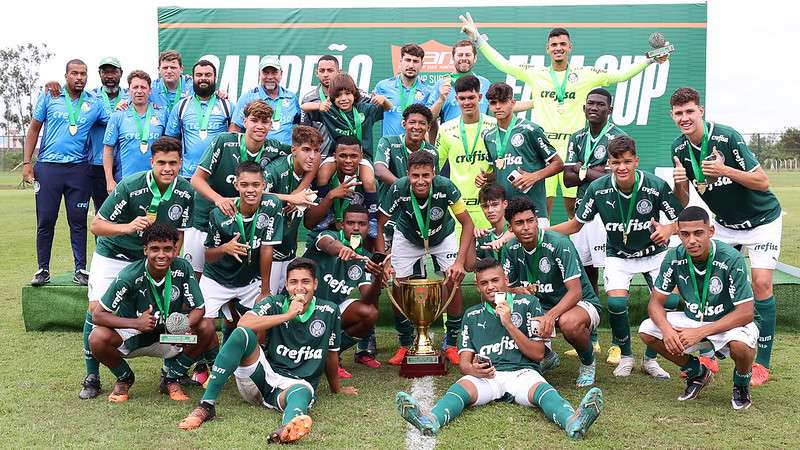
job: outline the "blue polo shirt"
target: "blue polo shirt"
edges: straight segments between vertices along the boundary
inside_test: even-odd
[[[455,89],[451,88],[450,92],[445,101],[440,113],[440,123],[444,123],[460,116],[461,112],[455,97]],[[482,76],[473,74],[480,80],[480,92],[483,96],[480,102],[480,111],[483,113],[487,113],[488,109],[488,101],[486,98],[486,93],[491,83],[489,80]],[[437,98],[441,84],[443,83],[443,79],[436,83],[434,88]]]
[[[152,111],[149,125],[148,144],[146,151],[142,152],[140,148],[140,135],[135,117],[136,112],[132,104],[126,111],[117,111],[112,114],[105,132],[103,143],[115,148],[115,155],[119,162],[122,178],[138,173],[147,171],[151,169],[150,161],[151,157],[150,147],[155,140],[164,134],[166,126],[166,111],[162,108],[151,105]],[[140,121],[144,121],[146,114],[139,115]]]
[[[40,92],[37,102],[33,110],[32,118],[44,124],[37,162],[60,163],[77,163],[89,161],[89,155],[87,149],[87,143],[91,129],[97,123],[106,124],[109,118],[100,98],[93,95],[88,91],[84,91],[84,100],[77,119],[77,132],[74,136],[69,133],[69,118],[65,100],[65,92],[62,88],[61,94],[54,98],[47,92]],[[79,98],[72,101],[73,108],[77,108]]]
[[[401,94],[402,92],[407,100],[411,94],[412,88],[406,88],[402,83],[400,79],[400,75],[395,76],[378,82],[374,90],[375,94],[384,96],[392,102],[393,108],[389,111],[385,111],[382,124],[382,136],[392,136],[404,134],[405,130],[402,126],[402,119],[403,107],[401,104]],[[434,87],[417,79],[416,82],[416,89],[409,105],[418,103],[430,108],[438,97],[438,90],[434,90]]]
[[[182,99],[178,104],[169,114],[165,134],[182,140],[183,160],[180,176],[190,179],[193,175],[202,156],[213,140],[220,133],[227,132],[231,118],[231,106],[229,100],[218,99],[209,117],[206,139],[200,138],[200,116],[205,114],[210,100],[200,101],[200,115],[196,114],[195,95]]]
[[[163,79],[160,78],[153,81],[149,101],[158,105],[165,110],[169,116],[171,109],[168,100],[174,100],[175,90],[165,93],[165,85]],[[179,101],[174,104],[177,105],[181,99],[194,95],[192,75],[184,74],[181,76],[183,85],[182,88],[182,92]]]
[[[233,123],[244,130],[244,108],[251,102],[255,100],[265,100],[273,109],[273,111],[277,111],[277,104],[280,100],[281,105],[280,118],[273,114],[273,125],[267,137],[273,139],[287,145],[291,145],[291,138],[294,125],[300,123],[300,106],[296,95],[280,86],[279,89],[279,97],[276,99],[269,97],[263,87],[260,85],[243,93],[238,100],[234,116]]]
[[[89,134],[87,145],[90,157],[89,161],[91,165],[102,166],[103,162],[104,136],[107,128],[101,123],[96,123],[92,128]],[[100,101],[109,117],[115,112],[116,106],[120,101],[129,101],[129,97],[127,89],[120,88],[117,97],[107,103],[101,92],[104,87],[99,87],[90,91]],[[116,158],[115,162],[120,162]]]

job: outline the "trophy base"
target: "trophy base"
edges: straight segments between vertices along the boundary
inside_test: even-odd
[[[181,334],[161,334],[159,340],[160,343],[165,344],[197,344],[197,335]]]
[[[407,354],[401,364],[399,372],[400,376],[407,378],[418,378],[428,376],[442,376],[447,374],[447,369],[444,358],[442,354],[438,353],[434,355],[415,355]]]

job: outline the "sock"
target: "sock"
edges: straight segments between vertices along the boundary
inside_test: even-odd
[[[593,348],[591,342],[584,351],[576,349],[580,360],[583,365],[591,365],[595,360]]]
[[[448,346],[453,346],[457,345],[457,340],[461,327],[462,319],[462,315],[457,315],[448,314],[445,322],[446,332],[444,343]]]
[[[356,349],[356,353],[372,353],[370,349],[371,340],[374,339],[375,334],[375,330],[373,327],[368,334],[357,343]]]
[[[91,312],[87,311],[85,315],[85,320],[83,330],[83,346],[84,360],[86,368],[86,375],[94,374],[99,376],[99,363],[93,356],[89,344],[89,336],[93,328],[93,317]]]
[[[734,386],[749,386],[751,379],[752,371],[750,370],[745,374],[739,374],[738,370],[734,369],[733,374],[733,382]]]
[[[221,346],[217,345],[207,351],[203,354],[203,360],[207,363],[212,365],[214,361],[218,355],[220,347]]]
[[[597,330],[596,328],[590,331],[590,338],[592,346],[594,346],[594,344],[598,342],[599,339],[598,338]]]
[[[773,295],[767,299],[755,301],[755,309],[757,314],[756,325],[758,326],[759,332],[757,351],[755,362],[760,364],[769,370],[776,325],[776,303]]]
[[[221,348],[217,357],[213,362],[213,367],[210,373],[206,390],[202,398],[203,401],[213,404],[219,395],[226,382],[238,367],[243,357],[251,354],[256,350],[258,343],[257,337],[251,329],[238,327],[234,329],[231,333],[229,338]]]
[[[650,359],[655,359],[658,355],[658,353],[654,350],[648,346],[646,349],[645,354],[645,358]]]
[[[118,379],[123,378],[132,374],[132,371],[126,360],[122,359],[120,364],[114,368],[109,368],[112,373]]]
[[[183,352],[182,352],[175,356],[164,360],[164,367],[166,370],[166,378],[175,379],[186,376],[190,367],[197,361],[197,357],[192,357]]]
[[[608,302],[609,320],[612,331],[612,344],[620,346],[622,356],[632,356],[630,337],[630,329],[628,313],[628,297],[618,296],[608,296]]]
[[[309,390],[307,386],[298,384],[290,386],[286,391],[284,410],[282,420],[282,425],[286,425],[292,419],[297,416],[307,414],[309,406],[313,398],[313,393]]]
[[[668,311],[676,311],[680,303],[681,299],[680,295],[674,293],[668,294],[664,307]]]
[[[470,404],[470,396],[463,386],[455,382],[440,400],[436,403],[431,411],[431,415],[436,418],[440,426],[444,426],[461,414],[465,407]]]
[[[567,421],[575,412],[572,406],[548,383],[540,383],[535,390],[533,398],[533,403],[541,409],[546,417],[552,420],[556,423],[563,429],[565,428]]]
[[[703,373],[703,367],[700,363],[698,358],[693,356],[689,355],[689,360],[685,365],[681,366],[681,370],[687,374],[687,379],[695,378]]]
[[[398,333],[398,338],[401,346],[408,347],[412,346],[413,340],[413,326],[408,319],[401,315],[394,315],[395,328]]]
[[[349,349],[359,343],[359,340],[349,335],[346,331],[342,330],[341,335],[340,349],[339,352],[341,353]]]
[[[377,192],[365,192],[364,197],[364,205],[368,210],[368,214],[371,221],[377,218],[378,200],[378,196]]]
[[[236,329],[235,325],[226,321],[223,321],[222,332],[222,338],[221,345],[225,345],[224,344],[230,336],[232,332]],[[214,360],[210,360],[208,361],[212,361]]]

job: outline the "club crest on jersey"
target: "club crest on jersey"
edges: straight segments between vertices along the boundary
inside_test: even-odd
[[[650,200],[646,199],[642,199],[637,203],[636,208],[637,212],[640,214],[644,215],[648,214],[652,211],[653,207],[652,203]]]
[[[595,159],[601,159],[605,157],[606,153],[606,147],[603,145],[598,145],[598,147],[596,147],[594,151],[594,155]]]
[[[168,210],[168,215],[169,219],[174,221],[179,219],[181,216],[183,212],[183,210],[182,206],[176,204],[171,206]]]
[[[522,315],[518,312],[514,312],[511,316],[511,320],[513,325],[518,328],[523,324],[523,319]]]
[[[539,267],[539,271],[542,273],[549,273],[551,269],[551,265],[547,258],[543,257],[544,258],[541,258],[538,265]]]
[[[291,106],[291,99],[289,98],[284,98],[282,102],[284,107],[288,107]]]
[[[423,100],[425,95],[424,92],[417,90],[419,91],[416,91],[414,99],[418,101],[419,101]]]
[[[177,286],[173,285],[171,289],[171,301],[177,301],[180,296],[180,288]]]
[[[430,212],[430,218],[433,220],[440,220],[444,215],[444,211],[439,207],[433,207]]]
[[[350,192],[350,200],[352,204],[359,205],[363,205],[364,203],[364,195],[359,192]]]
[[[154,116],[152,116],[150,121],[151,125],[156,125],[156,126],[160,124],[158,117]]]
[[[510,141],[513,147],[521,147],[524,143],[524,137],[521,133],[518,133],[513,135],[512,136]]]
[[[257,218],[256,223],[256,228],[258,229],[262,229],[266,227],[268,223],[269,220],[266,214],[262,213],[260,213]]]
[[[347,275],[350,280],[355,281],[361,278],[363,271],[361,267],[357,265],[353,265],[348,269],[347,274]]]
[[[309,328],[309,332],[312,336],[317,337],[321,337],[325,332],[326,328],[325,321],[317,319],[310,323]]]
[[[574,83],[578,81],[578,74],[574,72],[573,72],[571,73],[570,73],[568,78],[569,82],[570,82]]]
[[[84,102],[81,107],[81,110],[84,112],[88,112],[91,108],[92,104],[88,102]]]
[[[723,289],[723,285],[722,281],[719,277],[715,276],[711,277],[711,278],[709,282],[709,292],[714,295],[717,295],[721,293]]]

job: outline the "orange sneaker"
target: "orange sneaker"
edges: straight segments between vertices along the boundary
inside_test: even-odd
[[[716,375],[719,370],[718,360],[715,358],[700,356],[699,359],[700,363]]]
[[[126,402],[128,399],[128,394],[129,390],[134,383],[135,378],[132,372],[130,375],[123,378],[118,378],[111,393],[109,394],[108,399],[109,402],[120,403]]]
[[[297,441],[308,435],[313,424],[312,419],[307,415],[298,415],[290,420],[290,422],[285,425],[281,426],[268,437],[268,442],[273,443],[289,443]]]
[[[452,365],[458,365],[460,361],[460,357],[457,348],[454,346],[448,346],[445,350],[445,355],[449,361]]]
[[[200,427],[203,423],[213,419],[215,416],[215,406],[212,404],[202,402],[196,407],[195,407],[189,415],[179,423],[178,427],[183,430],[192,430]]]
[[[381,363],[373,356],[365,351],[364,353],[356,354],[354,358],[355,362],[366,366],[372,369],[376,369],[380,367]]]
[[[752,373],[750,385],[755,386],[759,386],[764,384],[768,381],[769,377],[769,370],[762,365],[758,363],[754,363],[752,366]]]
[[[393,356],[388,360],[388,364],[396,366],[400,366],[405,357],[409,350],[408,347],[401,346]]]
[[[339,366],[338,371],[338,377],[341,379],[349,379],[353,377],[354,376],[341,366]]]
[[[167,394],[171,400],[176,401],[186,401],[190,399],[183,391],[178,381],[174,379],[170,379],[162,378],[162,382],[159,389],[162,394]]]

